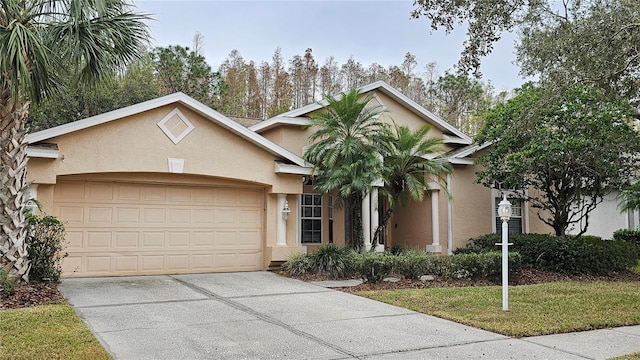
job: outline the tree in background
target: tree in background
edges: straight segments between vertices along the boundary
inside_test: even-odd
[[[481,120],[473,115],[487,111],[493,104],[492,91],[489,84],[484,84],[476,79],[460,74],[453,74],[447,72],[439,77],[429,88],[433,103],[432,110],[449,123],[469,135],[475,135],[481,126],[477,121]]]
[[[29,261],[25,243],[26,233],[24,209],[26,201],[24,194],[26,186],[26,127],[30,101],[39,102],[55,93],[59,85],[58,73],[67,65],[72,64],[71,69],[81,83],[95,83],[112,77],[115,70],[122,67],[135,58],[148,38],[145,16],[134,13],[126,1],[112,0],[73,1],[67,0],[31,1],[5,0],[0,3],[0,125],[2,131],[0,137],[0,236],[0,265],[8,268],[11,273],[28,282]]]
[[[133,62],[96,88],[79,87],[72,74],[60,73],[62,85],[56,94],[35,108],[30,117],[29,124],[31,129],[38,130],[66,123],[120,108],[178,91],[183,92],[226,115],[259,119],[264,119],[320,100],[323,95],[334,95],[346,90],[350,86],[360,86],[381,80],[385,81],[419,104],[473,135],[478,126],[479,117],[473,117],[485,102],[495,102],[496,97],[490,85],[461,75],[439,74],[434,63],[427,65],[424,73],[419,73],[417,58],[409,52],[405,54],[403,64],[386,67],[376,63],[366,67],[352,58],[345,64],[339,64],[332,55],[319,67],[310,48],[285,62],[280,49],[275,50],[271,62],[262,61],[258,63],[245,60],[238,50],[232,50],[219,68],[219,72],[213,72],[202,55],[203,36],[197,33],[194,37],[193,51],[186,47],[174,46],[151,49],[146,56]],[[451,108],[450,99],[456,99],[455,106]]]
[[[154,73],[154,66],[150,55],[146,54],[139,59],[135,59],[128,65],[123,73],[114,73],[111,77],[103,79],[100,83],[90,87],[78,82],[71,72],[60,70],[58,73],[61,79],[56,93],[52,94],[38,103],[31,104],[27,126],[30,132],[42,130],[67,123],[156,98],[160,95],[160,85]],[[70,65],[64,69],[73,69]]]
[[[329,95],[326,98],[328,105],[321,111],[312,115],[310,126],[315,130],[309,138],[313,144],[306,149],[304,155],[305,159],[314,165],[313,174],[315,190],[325,195],[337,189],[340,200],[337,204],[343,204],[350,214],[353,237],[347,239],[347,245],[356,248],[362,248],[364,240],[361,217],[361,205],[363,196],[371,190],[376,183],[382,180],[383,164],[379,145],[386,142],[387,125],[379,120],[382,109],[375,106],[368,106],[372,96],[362,98],[357,90],[351,90],[336,97]]]
[[[566,0],[560,4],[551,0],[537,0],[533,1],[515,0],[478,1],[474,0],[447,1],[443,0],[416,0],[412,18],[426,17],[434,31],[443,28],[448,34],[459,24],[468,24],[468,38],[464,43],[464,48],[457,66],[461,73],[473,72],[478,76],[482,58],[493,51],[493,46],[505,32],[516,32],[520,34],[516,50],[519,65],[525,75],[539,77],[547,86],[570,88],[577,83],[594,85],[608,94],[615,94],[631,101],[637,105],[640,100],[640,84],[637,80],[637,75],[640,71],[640,23],[640,2],[636,0]]]
[[[515,189],[525,190],[522,195],[533,207],[542,210],[537,215],[543,222],[553,228],[557,235],[564,235],[572,225],[579,226],[578,233],[583,234],[588,227],[589,214],[609,191],[623,187],[639,168],[636,155],[640,149],[640,138],[630,124],[634,111],[627,101],[607,97],[603,91],[589,86],[577,86],[558,94],[555,89],[526,85],[521,89],[516,97],[489,110],[484,117],[485,123],[476,138],[477,143],[493,143],[477,162],[485,167],[477,175],[477,181],[489,187],[498,182]]]
[[[209,106],[215,105],[220,95],[220,74],[213,71],[211,67],[206,61],[203,55],[191,50],[187,47],[172,45],[173,46],[155,48],[151,52],[157,78],[160,83],[162,95],[178,92],[182,92],[203,103]]]

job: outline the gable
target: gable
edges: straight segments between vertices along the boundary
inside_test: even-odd
[[[396,112],[402,110],[404,114],[412,113],[416,119],[422,119],[422,125],[429,124],[435,129],[439,130],[442,135],[444,142],[453,145],[468,145],[472,143],[472,139],[461,131],[421,106],[384,82],[380,81],[364,86],[358,89],[363,95],[374,91],[374,97],[381,101],[383,106],[390,106],[395,103],[399,106],[393,106]],[[305,125],[309,123],[307,119],[312,113],[320,110],[327,105],[326,99],[322,101],[289,111],[250,127],[250,129],[259,133],[283,125]],[[395,119],[393,113],[391,116]]]
[[[236,135],[241,137],[281,158],[285,161],[305,168],[307,164],[302,159],[285,149],[271,142],[252,131],[212,109],[182,93],[173,94],[95,116],[31,134],[27,135],[27,142],[31,145],[30,153],[37,156],[42,154],[36,147],[39,143],[50,142],[49,139],[99,125],[115,121],[161,107],[173,104],[179,104],[196,112],[205,118],[227,129]],[[47,157],[53,157],[49,152]]]

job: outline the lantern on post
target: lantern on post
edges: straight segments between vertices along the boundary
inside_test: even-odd
[[[502,245],[502,307],[503,311],[508,311],[508,246],[513,244],[508,243],[508,222],[512,214],[512,210],[511,203],[507,200],[506,193],[503,193],[503,198],[498,207],[498,215],[502,221],[502,242],[496,245]]]

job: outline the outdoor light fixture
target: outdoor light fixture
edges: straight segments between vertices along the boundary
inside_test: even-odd
[[[503,221],[504,222],[509,220],[512,214],[512,210],[511,203],[507,200],[506,195],[507,194],[503,194],[503,198],[498,207],[498,215]]]
[[[508,222],[512,214],[512,209],[511,204],[506,197],[506,193],[503,193],[503,198],[498,207],[498,215],[502,221],[502,242],[497,244],[502,246],[502,307],[503,311],[508,311],[508,246],[513,244],[508,243]]]
[[[285,200],[284,207],[282,210],[282,219],[285,221],[287,221],[291,212],[291,210],[289,207],[288,202],[289,201]]]

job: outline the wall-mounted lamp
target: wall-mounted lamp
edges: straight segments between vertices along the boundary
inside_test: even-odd
[[[282,219],[285,221],[287,221],[291,212],[291,210],[289,207],[288,202],[289,201],[285,200],[284,207],[282,210]]]

